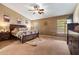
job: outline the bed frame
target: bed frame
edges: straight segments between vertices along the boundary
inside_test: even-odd
[[[14,28],[25,28],[27,26],[23,25],[10,24],[10,34],[11,36],[9,37],[15,37],[15,38],[20,40],[21,43],[24,43],[30,40],[34,40],[32,39],[39,37],[39,32],[37,33],[32,34],[32,33],[29,35],[22,36],[24,37],[21,39],[12,35],[12,30],[14,30]]]

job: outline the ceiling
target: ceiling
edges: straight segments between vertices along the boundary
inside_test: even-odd
[[[31,20],[34,20],[44,18],[58,16],[63,15],[72,14],[73,13],[76,6],[76,4],[74,3],[4,3],[2,4],[13,10],[19,13],[27,18]],[[27,10],[34,8],[32,7],[36,4],[38,4],[40,7],[45,9],[45,13],[40,15],[38,13],[33,15],[33,12]]]

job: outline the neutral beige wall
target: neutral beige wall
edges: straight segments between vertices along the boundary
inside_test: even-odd
[[[1,3],[0,6],[0,20],[3,20],[2,16],[3,18],[3,15],[8,15],[9,16],[11,20],[9,21],[12,23],[16,23],[16,20],[21,19],[22,20],[26,19],[24,20],[28,20],[28,19],[16,12],[3,5]]]
[[[56,18],[48,18],[44,19],[40,19],[39,22],[39,28],[40,34],[52,35],[56,35]]]
[[[41,19],[37,20],[33,20],[32,23],[32,27],[33,25],[33,24],[37,22],[38,23],[37,27],[38,25],[40,34],[47,35],[57,35],[57,20],[62,19],[66,20],[67,16],[59,16],[57,17],[52,17]]]
[[[39,21],[37,20],[31,20],[31,30],[34,31],[38,31],[39,29]]]
[[[21,24],[24,25],[25,25],[29,28],[27,29],[30,30],[30,20],[16,12],[11,9],[10,9],[7,7],[1,4],[0,5],[0,27],[4,27],[8,32],[9,29],[9,25],[12,24],[17,24],[17,21],[18,19],[21,20]],[[3,15],[8,15],[10,18],[10,22],[5,22],[3,18]],[[25,22],[26,20],[28,23],[27,25]],[[0,30],[2,31],[1,28]]]

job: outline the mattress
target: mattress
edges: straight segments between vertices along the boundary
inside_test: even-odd
[[[22,29],[18,30],[16,29],[11,32],[13,36],[14,36],[21,39],[25,36],[28,35],[35,34],[39,32],[35,31],[30,32],[32,31],[20,30]]]

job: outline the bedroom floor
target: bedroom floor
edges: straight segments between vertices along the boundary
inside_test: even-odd
[[[36,38],[36,39],[30,41],[23,44],[22,44],[18,41],[9,40],[7,41],[0,42],[0,54],[3,55],[7,55],[5,54],[12,55],[69,55],[70,53],[67,45],[65,39],[66,41],[66,37],[59,37],[53,36],[53,37],[45,35],[41,35],[40,38]]]

